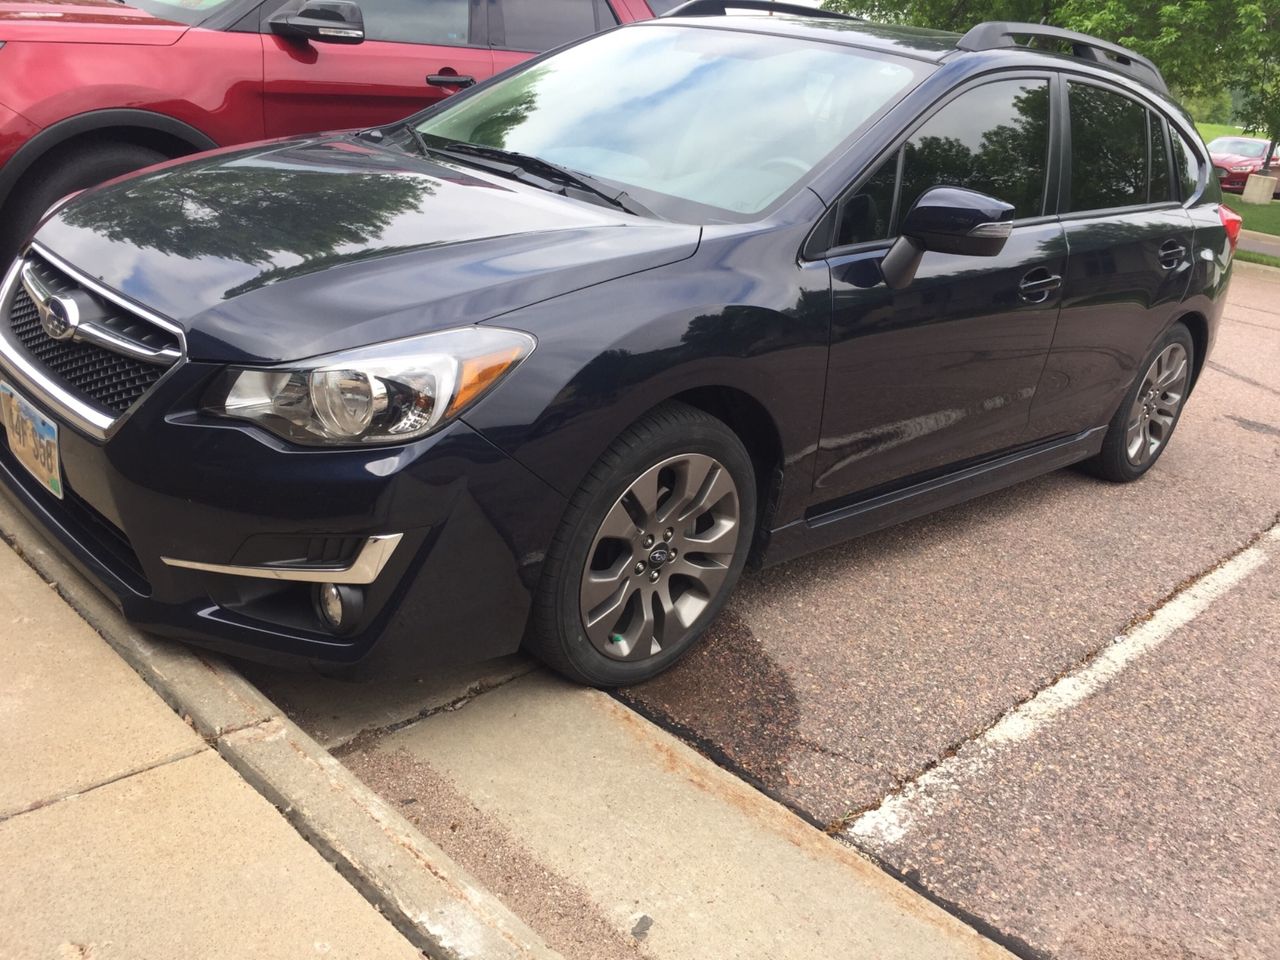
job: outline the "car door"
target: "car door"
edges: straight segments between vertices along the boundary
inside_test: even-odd
[[[820,501],[868,492],[1018,445],[1025,440],[1031,400],[1053,337],[1067,252],[1062,229],[1045,203],[1055,185],[1051,161],[1057,136],[1052,120],[1052,78],[1045,73],[981,81],[945,102],[840,201],[828,262],[831,270],[833,319],[827,397],[822,421],[815,493]],[[926,252],[914,281],[903,290],[888,289],[877,268],[907,210],[926,189],[943,184],[967,187],[1015,204],[1017,220],[1002,253],[989,259]]]
[[[1058,330],[1034,404],[1032,429],[1040,435],[1067,435],[1108,423],[1155,338],[1173,319],[1192,276],[1193,224],[1177,193],[1167,120],[1157,111],[1130,94],[1097,81],[1071,78],[1065,85],[1064,152],[1069,156],[1060,185],[1063,222],[1069,254]]]
[[[484,0],[358,0],[364,19],[366,41],[352,45],[301,42],[272,35],[264,17],[264,111],[267,136],[279,136],[380,124],[398,120],[438,102],[461,87],[445,83],[431,83],[431,77],[457,77],[478,82],[493,74],[493,56],[488,46]]]
[[[536,54],[617,25],[620,19],[607,0],[487,0],[489,37],[493,51],[495,70],[499,72],[526,60]]]

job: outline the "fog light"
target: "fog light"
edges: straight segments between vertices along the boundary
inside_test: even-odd
[[[363,599],[362,594],[358,588],[350,586],[326,583],[318,585],[315,589],[313,600],[316,613],[323,625],[333,633],[340,634],[348,632],[358,620],[362,611]]]

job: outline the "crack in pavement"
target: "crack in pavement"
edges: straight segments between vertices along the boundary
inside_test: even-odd
[[[1266,324],[1253,321],[1244,320],[1237,317],[1233,317],[1229,319],[1231,323],[1237,323],[1260,328],[1274,332],[1280,333],[1280,328]]]
[[[0,824],[28,813],[43,809],[61,802],[88,794],[103,787],[132,778],[197,755],[209,749],[209,745],[203,741],[200,745],[182,750],[148,764],[87,785],[83,787],[46,797],[19,808],[0,812]]]
[[[1213,360],[1206,360],[1205,366],[1210,369],[1222,373],[1239,381],[1263,390],[1276,396],[1280,397],[1280,390],[1239,373]]]
[[[468,686],[460,695],[445,703],[425,708],[406,718],[384,725],[366,728],[345,740],[327,745],[327,749],[337,759],[365,749],[382,739],[410,726],[439,714],[456,711],[484,694],[500,688],[533,672],[539,668],[535,665],[526,670],[497,680],[480,680]]]

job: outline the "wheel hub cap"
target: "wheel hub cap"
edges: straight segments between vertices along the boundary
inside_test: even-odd
[[[1182,344],[1174,343],[1165,348],[1154,360],[1144,377],[1144,382],[1130,411],[1125,436],[1127,457],[1136,467],[1149,463],[1167,442],[1186,394],[1189,377],[1188,355]]]
[[[689,453],[667,458],[639,476],[607,512],[590,547],[580,587],[580,612],[586,636],[597,650],[616,660],[640,660],[655,655],[689,635],[696,621],[720,593],[733,561],[740,532],[738,490],[727,469],[712,457]]]

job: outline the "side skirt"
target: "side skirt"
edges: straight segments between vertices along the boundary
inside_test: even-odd
[[[1087,459],[1100,451],[1107,428],[1103,425],[1066,438],[1043,444],[865,500],[815,514],[772,531],[764,565],[771,565],[949,507]]]

